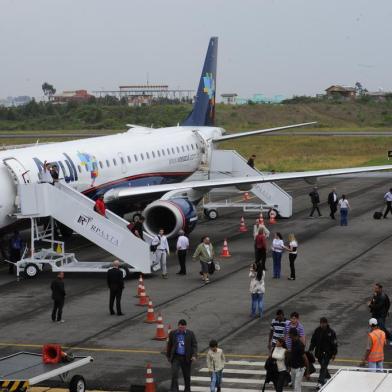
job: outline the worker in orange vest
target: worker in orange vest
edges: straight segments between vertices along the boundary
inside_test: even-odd
[[[385,332],[378,328],[378,324],[377,319],[371,318],[369,321],[369,325],[371,330],[368,334],[368,344],[362,364],[363,365],[368,361],[368,368],[374,371],[383,371],[384,351],[384,347],[386,344],[386,337]]]

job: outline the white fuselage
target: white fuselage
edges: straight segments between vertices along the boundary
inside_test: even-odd
[[[58,165],[60,178],[64,179],[67,183],[88,196],[93,197],[114,187],[123,186],[153,185],[169,182],[180,182],[189,176],[197,170],[202,160],[208,159],[208,152],[212,144],[208,141],[223,134],[223,129],[212,127],[175,127],[155,129],[137,127],[131,129],[127,132],[113,135],[65,142],[39,145],[23,148],[13,149],[0,152],[0,228],[11,224],[15,219],[10,216],[15,210],[16,185],[11,173],[3,161],[7,162],[12,166],[21,166],[20,172],[27,172],[24,178],[32,182],[40,182],[40,174],[43,170],[44,161]]]

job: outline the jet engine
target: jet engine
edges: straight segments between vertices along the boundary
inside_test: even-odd
[[[169,200],[157,200],[148,205],[143,212],[143,216],[145,217],[144,228],[149,234],[154,235],[158,233],[160,228],[164,229],[165,235],[169,238],[175,236],[181,229],[188,233],[192,231],[196,225],[197,221],[197,215],[195,206],[186,198],[174,198]]]

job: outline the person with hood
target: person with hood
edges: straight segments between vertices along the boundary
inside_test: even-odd
[[[320,321],[320,326],[316,328],[312,336],[309,351],[315,350],[315,355],[320,365],[320,370],[318,382],[318,388],[325,384],[326,380],[331,377],[329,373],[328,368],[329,362],[334,360],[337,354],[337,347],[338,347],[336,334],[334,330],[330,328],[327,318],[321,316]]]

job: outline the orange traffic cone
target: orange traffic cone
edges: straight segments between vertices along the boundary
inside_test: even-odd
[[[154,323],[158,321],[156,320],[155,316],[152,302],[151,299],[148,303],[147,315],[145,320],[143,321],[146,323]]]
[[[145,290],[144,284],[138,283],[137,292],[136,298],[139,298],[141,294],[142,291]]]
[[[138,306],[147,306],[149,301],[149,297],[147,296],[145,290],[143,285],[143,287],[142,292],[140,294]]]
[[[167,338],[167,334],[166,336],[165,329],[163,323],[163,319],[160,313],[158,316],[158,317],[156,333],[154,340],[166,340]]]
[[[152,371],[151,364],[149,363],[147,363],[146,373],[145,392],[154,392],[156,391],[156,387],[153,376]]]
[[[239,231],[242,232],[247,232],[248,230],[245,224],[244,218],[242,215],[240,222],[240,226]]]
[[[243,195],[243,200],[246,201],[250,200],[250,197],[248,192],[245,192]]]
[[[222,250],[220,254],[221,257],[229,257],[232,255],[229,252],[227,241],[226,238],[224,241]]]
[[[269,217],[269,222],[270,224],[274,224],[278,223],[276,221],[276,217],[277,215],[275,210],[270,210],[269,215],[270,219]]]

